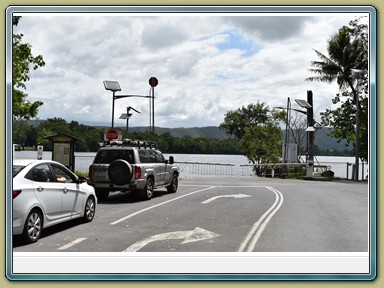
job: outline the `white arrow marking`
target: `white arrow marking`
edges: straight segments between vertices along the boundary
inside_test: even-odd
[[[185,231],[178,231],[165,233],[151,236],[145,239],[135,243],[122,252],[136,252],[148,244],[152,242],[164,240],[179,239],[184,239],[181,244],[205,240],[217,237],[220,237],[220,235],[198,227],[193,230]]]
[[[234,199],[243,198],[252,197],[251,195],[239,194],[235,195],[226,195],[216,196],[208,199],[200,203],[205,204],[207,204],[219,198],[236,198]]]

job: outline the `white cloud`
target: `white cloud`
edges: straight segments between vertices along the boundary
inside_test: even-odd
[[[88,16],[79,14],[79,16],[63,17],[50,15],[40,16],[23,16],[15,32],[24,34],[24,41],[31,44],[34,55],[42,54],[47,65],[31,73],[31,79],[27,84],[27,92],[31,101],[40,100],[44,102],[38,115],[40,119],[59,117],[67,120],[103,122],[111,123],[112,92],[104,90],[103,80],[118,80],[124,94],[149,95],[148,79],[153,76],[158,78],[159,84],[155,89],[155,126],[171,127],[219,125],[223,121],[225,112],[256,101],[264,102],[270,107],[285,105],[288,97],[305,99],[307,90],[313,90],[315,110],[323,110],[331,106],[331,100],[338,91],[337,85],[304,81],[309,75],[310,61],[317,59],[313,49],[326,52],[327,39],[355,16],[351,14],[338,14],[324,16],[284,17],[175,16],[171,17],[153,16]],[[121,98],[115,101],[115,125],[125,125],[125,121],[118,119],[121,114],[126,112],[126,107],[131,106],[140,111],[131,118],[130,126],[149,125],[149,103],[147,98]]]

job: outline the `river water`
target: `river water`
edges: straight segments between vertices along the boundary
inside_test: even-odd
[[[172,154],[176,162],[210,163],[213,164],[229,164],[231,167],[230,173],[225,169],[226,165],[217,165],[219,168],[224,174],[228,174],[240,176],[250,175],[250,172],[244,172],[244,167],[239,166],[249,164],[248,159],[242,155],[227,155],[205,154]],[[316,156],[315,160],[315,164],[324,165],[328,166],[328,168],[334,172],[334,177],[347,178],[347,172],[348,174],[348,178],[351,179],[352,171],[352,166],[347,163],[354,164],[356,158],[352,157],[324,156]],[[91,164],[96,153],[94,152],[75,152],[75,171],[83,172],[87,172],[88,168]],[[15,159],[37,159],[37,151],[15,151],[13,155]],[[368,165],[360,163],[359,168],[359,179],[368,175]],[[195,171],[193,172],[185,167],[189,164],[183,164],[179,166],[182,174],[199,173]],[[47,160],[52,160],[52,152],[44,150],[42,159]],[[163,154],[167,159],[171,154]]]

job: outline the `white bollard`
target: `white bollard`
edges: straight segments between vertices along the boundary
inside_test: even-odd
[[[43,146],[37,146],[37,158],[38,160],[42,160],[43,156]]]

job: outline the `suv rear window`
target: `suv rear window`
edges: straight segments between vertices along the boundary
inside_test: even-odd
[[[115,160],[120,159],[127,160],[130,164],[134,164],[134,161],[133,150],[124,149],[116,150],[111,149],[111,150],[104,149],[99,151],[94,159],[94,163],[99,164],[100,164],[104,163],[109,164]]]
[[[142,149],[144,150],[139,150],[139,154],[140,162],[143,163],[164,163],[165,161],[164,157],[159,151],[153,150],[146,150]]]

